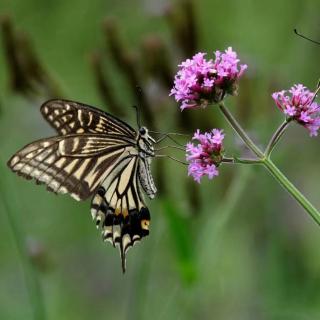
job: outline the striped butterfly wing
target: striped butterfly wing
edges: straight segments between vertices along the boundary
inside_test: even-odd
[[[86,133],[119,134],[134,139],[136,135],[136,131],[130,126],[121,120],[109,114],[91,106],[81,103],[72,101],[57,99],[46,101],[41,107],[41,112],[43,116],[58,133],[62,135],[78,133]]]
[[[150,170],[150,158],[140,157],[136,139],[137,132],[124,122],[108,114],[88,105],[66,100],[50,100],[42,105],[41,112],[44,117],[61,136],[39,140],[27,145],[19,151],[8,161],[8,165],[13,171],[27,179],[34,179],[37,183],[46,185],[48,190],[57,193],[68,193],[77,200],[84,200],[93,195],[91,210],[92,215],[96,222],[97,226],[102,228],[102,234],[104,239],[119,247],[123,271],[125,271],[125,256],[128,249],[137,241],[149,234],[150,215],[143,199],[143,191],[152,199],[156,192]]]
[[[118,160],[137,152],[133,142],[118,135],[78,134],[74,135],[60,136],[39,140],[27,145],[19,151],[8,161],[8,165],[13,171],[27,179],[35,179],[36,183],[47,185],[47,189],[56,193],[67,193],[77,200],[83,200],[87,198],[95,192],[105,178],[113,169],[116,165]]]
[[[143,188],[139,176],[139,169],[142,159],[137,155],[133,157],[124,157],[119,161],[117,166],[106,178],[96,193],[92,200],[91,209],[91,213],[93,218],[96,222],[97,227],[101,227],[103,240],[108,241],[119,248],[122,264],[123,273],[125,272],[126,264],[126,252],[133,244],[149,234],[150,213],[144,202],[142,192]]]

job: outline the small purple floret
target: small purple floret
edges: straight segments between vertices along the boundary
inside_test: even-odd
[[[222,145],[224,137],[223,130],[214,129],[210,132],[202,133],[198,130],[194,133],[192,140],[196,140],[199,142],[196,146],[193,142],[188,142],[186,149],[186,158],[189,163],[188,170],[188,175],[193,177],[196,182],[200,183],[201,178],[206,175],[210,179],[211,179],[219,174],[218,169],[217,169],[222,160],[223,147]]]
[[[310,136],[317,136],[320,125],[320,105],[314,101],[315,97],[315,93],[309,90],[301,84],[297,84],[292,87],[288,90],[282,90],[282,91],[273,93],[272,97],[280,110],[289,118],[304,126],[309,132]]]

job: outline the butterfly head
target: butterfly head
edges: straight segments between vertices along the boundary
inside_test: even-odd
[[[146,127],[143,126],[139,128],[139,136],[152,142],[153,143],[157,142],[149,135],[148,130]]]
[[[145,127],[140,127],[139,130],[139,134],[142,136],[144,136],[148,134],[148,129]]]
[[[153,138],[149,135],[148,130],[146,127],[143,126],[139,128],[139,131],[137,137],[137,141],[138,147],[140,151],[141,152],[147,156],[154,156],[154,148],[153,146],[155,142],[154,138]]]

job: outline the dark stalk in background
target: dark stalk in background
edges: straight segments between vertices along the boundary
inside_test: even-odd
[[[47,98],[59,97],[62,93],[57,84],[50,75],[48,71],[44,67],[36,54],[31,42],[27,35],[25,33],[16,31],[15,30],[12,20],[7,16],[2,16],[0,19],[2,38],[7,65],[9,70],[10,86],[13,91],[32,99],[38,96],[44,96]]]
[[[174,6],[169,6],[166,11],[165,15],[169,24],[172,35],[175,43],[177,43],[184,58],[193,56],[196,52],[198,45],[197,28],[195,11],[194,6],[192,0],[185,0]]]
[[[149,75],[155,78],[158,78],[165,89],[168,91],[172,88],[173,82],[173,76],[174,72],[172,67],[170,63],[170,57],[168,49],[165,44],[161,37],[156,34],[152,34],[145,37],[142,42],[142,49],[141,47],[143,62],[144,60],[144,67]]]
[[[112,84],[110,80],[107,76],[107,74],[104,70],[104,66],[100,52],[95,52],[91,54],[90,60],[95,79],[96,85],[99,93],[103,101],[104,105],[108,108],[110,112],[117,116],[121,117],[125,115],[125,110],[121,106],[116,97],[112,88]]]
[[[37,55],[35,51],[32,43],[27,34],[20,32],[17,36],[18,47],[19,47],[23,55],[23,59],[22,63],[24,66],[25,75],[29,75],[30,83],[34,83],[35,90],[37,90],[39,94],[43,94],[49,98],[53,98],[62,96],[62,93],[55,80],[51,76],[42,63],[40,58]]]
[[[185,22],[184,26],[185,30],[185,39],[186,53],[188,53],[188,56],[192,56],[196,51],[198,48],[198,38],[197,31],[198,31],[196,18],[195,7],[193,1],[194,0],[184,0],[181,5],[185,18]]]
[[[138,86],[142,87],[143,83],[137,68],[138,62],[133,53],[128,50],[122,43],[119,34],[119,30],[118,26],[116,22],[113,18],[106,18],[103,25],[103,29],[105,34],[108,47],[112,58],[117,67],[121,70],[127,81],[132,92],[133,97],[136,97],[136,87]],[[144,91],[142,91],[140,100],[141,104],[141,108],[147,125],[152,128],[155,128],[154,123],[155,125],[151,107],[147,98]]]
[[[6,64],[9,70],[10,84],[11,89],[16,92],[28,96],[35,90],[29,81],[29,78],[25,71],[21,62],[21,52],[19,49],[16,37],[13,30],[13,25],[11,19],[7,16],[2,16],[0,19],[1,26],[2,40],[5,54]]]

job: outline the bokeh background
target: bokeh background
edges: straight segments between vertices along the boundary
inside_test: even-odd
[[[319,0],[220,1],[110,0],[29,1],[1,0],[0,83],[0,257],[0,319],[57,319],[61,320],[108,319],[263,319],[320,319],[320,228],[263,168],[248,166],[222,166],[219,178],[198,185],[186,176],[186,167],[167,159],[157,159],[153,164],[153,171],[159,190],[158,198],[148,202],[152,216],[151,235],[127,253],[127,274],[122,275],[118,251],[102,242],[89,213],[90,202],[79,203],[66,196],[57,196],[12,174],[6,166],[7,159],[26,143],[54,133],[40,116],[39,107],[48,98],[61,97],[84,102],[108,111],[135,125],[135,113],[131,106],[137,103],[135,84],[144,88],[141,104],[144,123],[154,130],[190,133],[197,128],[206,129],[219,126],[225,129],[227,154],[243,155],[247,152],[215,108],[180,113],[177,105],[168,95],[179,62],[199,51],[211,52],[232,46],[249,67],[240,84],[239,96],[226,99],[226,103],[255,140],[262,146],[266,144],[272,133],[282,121],[282,116],[273,104],[271,93],[301,82],[311,88],[315,87],[320,75],[319,60],[320,47],[295,36],[294,28],[316,40],[320,40]],[[310,139],[305,128],[292,125],[273,154],[273,159],[315,206],[320,209],[319,138]],[[171,155],[184,159],[184,153],[169,151]]]

